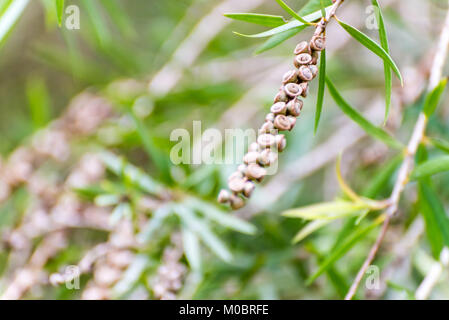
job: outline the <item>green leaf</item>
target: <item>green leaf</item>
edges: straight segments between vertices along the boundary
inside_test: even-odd
[[[51,117],[51,101],[49,93],[44,79],[39,77],[34,77],[27,80],[26,87],[26,95],[27,97],[34,129],[38,129],[42,127],[48,123]]]
[[[371,39],[367,36],[357,29],[339,20],[338,19],[338,23],[355,39],[379,57],[392,68],[395,73],[399,79],[403,86],[403,80],[399,69],[388,53],[384,49]]]
[[[297,20],[292,21],[278,27],[269,30],[264,32],[252,35],[247,35],[235,32],[236,34],[247,37],[254,38],[258,38],[272,36],[300,26],[306,26],[305,24]],[[304,16],[304,20],[308,22],[313,22],[322,17],[320,9],[306,16]]]
[[[277,27],[284,24],[286,22],[282,16],[268,15],[264,14],[250,13],[225,13],[224,16],[232,19],[251,23],[265,26],[270,27]]]
[[[403,148],[403,145],[389,134],[381,128],[374,125],[369,121],[362,116],[358,111],[353,108],[345,101],[336,88],[330,79],[326,76],[326,81],[328,89],[331,95],[337,104],[344,113],[353,120],[363,129],[371,136],[382,141],[386,144],[394,148],[398,148],[399,149]]]
[[[139,243],[144,243],[150,240],[156,230],[157,230],[161,227],[163,222],[172,212],[172,206],[168,203],[157,208],[154,212],[152,216],[143,228],[141,232],[137,235],[137,239]]]
[[[356,203],[347,201],[337,200],[339,201],[321,203],[303,207],[302,208],[292,209],[283,212],[283,215],[287,217],[298,218],[309,220],[331,220],[353,215],[357,214],[362,210],[368,208],[368,205],[364,203]]]
[[[281,0],[276,0],[277,3],[288,13],[297,20],[303,23],[304,24],[309,24],[309,22],[307,21],[299,15],[292,9],[286,4]]]
[[[330,220],[316,220],[309,223],[298,232],[295,236],[292,241],[293,243],[297,243],[301,241],[312,233],[330,223],[332,221]]]
[[[449,171],[449,156],[439,156],[421,163],[416,166],[412,172],[411,176],[411,180],[417,180],[423,178],[429,177],[435,174],[443,172]]]
[[[121,197],[115,194],[103,194],[96,197],[95,197],[94,201],[96,205],[101,207],[110,206],[114,205],[119,203]]]
[[[202,269],[201,252],[199,239],[196,234],[189,229],[183,226],[182,232],[184,252],[188,262],[190,266],[193,271],[199,271]]]
[[[433,145],[435,147],[447,153],[449,153],[449,142],[440,138],[428,138],[429,143]]]
[[[426,116],[429,117],[433,114],[437,107],[440,100],[442,94],[446,86],[447,82],[447,78],[443,78],[439,83],[427,96],[424,104],[423,111]]]
[[[191,198],[185,201],[185,203],[190,206],[201,212],[206,217],[216,222],[222,226],[243,233],[251,235],[255,234],[257,230],[253,225],[243,220],[231,215],[226,213],[213,205],[209,204],[204,201],[195,198]]]
[[[0,5],[0,44],[2,44],[14,26],[26,7],[30,0],[13,0],[11,1],[4,1]]]
[[[55,0],[56,4],[56,8],[58,21],[58,25],[60,26],[62,25],[62,21],[64,9],[64,0]]]
[[[260,46],[255,52],[255,54],[259,54],[273,48],[277,46],[288,39],[294,36],[305,29],[307,27],[304,25],[298,27],[282,32],[271,37]]]
[[[322,5],[324,5],[326,7],[331,6],[332,4],[332,0],[322,0],[324,1],[318,0],[309,0],[301,9],[299,12],[299,14],[303,16],[311,13],[317,11],[321,10]]]
[[[306,284],[309,285],[324,272],[330,267],[332,266],[334,262],[338,260],[345,254],[357,243],[367,235],[372,230],[382,223],[385,217],[381,216],[372,223],[367,226],[360,228],[354,233],[345,238],[341,244],[336,248],[330,252],[329,256],[321,263],[317,271],[311,276],[307,279]]]
[[[424,179],[419,181],[418,186],[418,193],[420,208],[426,224],[426,231],[431,247],[433,255],[437,260],[443,247],[444,246],[449,246],[449,219],[445,212],[444,208],[437,195],[430,183]]]
[[[318,81],[319,83],[317,95],[317,101],[315,117],[315,124],[314,131],[316,134],[319,123],[322,111],[322,110],[324,99],[325,82],[326,76],[326,50],[322,50],[320,56],[319,78]]]
[[[381,47],[385,50],[385,52],[389,54],[389,48],[388,39],[384,22],[383,15],[380,8],[379,4],[377,0],[372,0],[372,4],[376,9],[376,18],[378,25],[379,31],[379,35]],[[391,102],[392,86],[392,78],[391,69],[388,64],[384,60],[384,66],[385,88],[385,100],[386,106],[385,110],[384,125],[388,118],[390,107]]]

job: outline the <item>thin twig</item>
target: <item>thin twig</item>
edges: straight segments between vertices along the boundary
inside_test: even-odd
[[[391,195],[389,199],[390,204],[385,212],[387,216],[380,233],[368,256],[359,271],[345,299],[349,300],[353,298],[367,269],[375,257],[388,227],[391,218],[397,211],[399,205],[399,201],[406,184],[408,183],[410,174],[413,168],[414,162],[414,157],[418,148],[424,137],[427,124],[427,116],[421,112],[416,123],[411,137],[405,151],[405,157],[400,168],[398,176]],[[442,71],[447,54],[449,39],[449,10],[447,14],[431,69],[428,91],[430,91],[437,86],[441,78]]]

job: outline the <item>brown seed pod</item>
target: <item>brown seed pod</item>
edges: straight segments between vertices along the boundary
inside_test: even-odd
[[[291,123],[287,117],[283,115],[277,115],[274,122],[275,129],[276,128],[281,131],[291,130]]]
[[[258,161],[259,164],[263,166],[268,166],[276,162],[278,157],[276,152],[274,152],[270,149],[264,149],[260,154]]]
[[[290,127],[289,131],[291,131],[294,127],[297,121],[296,117],[290,115],[288,116],[287,117],[290,123]]]
[[[283,75],[282,83],[284,84],[291,83],[296,83],[298,79],[297,76],[296,70],[291,70],[287,72]]]
[[[302,41],[295,47],[294,52],[295,53],[293,54],[298,55],[302,53],[309,53],[310,55],[311,51],[309,45],[307,41]]]
[[[237,195],[231,195],[230,200],[230,204],[232,209],[235,210],[239,209],[243,207],[245,203],[243,199]]]
[[[265,121],[268,122],[274,122],[275,116],[273,113],[268,113],[265,118]]]
[[[248,148],[248,151],[251,152],[259,152],[260,150],[260,148],[258,144],[256,143],[258,142],[254,142],[250,144]]]
[[[310,47],[312,50],[319,51],[323,50],[325,47],[325,37],[321,35],[317,36],[315,36],[311,39],[310,43]]]
[[[259,130],[259,134],[269,133],[273,131],[271,130],[274,130],[274,126],[273,122],[269,121],[265,122],[264,123]]]
[[[313,78],[314,77],[312,72],[308,66],[301,66],[298,71],[298,78],[299,78],[304,81],[311,81]]]
[[[219,194],[217,199],[219,203],[223,203],[221,204],[227,203],[230,199],[231,195],[229,191],[224,189],[222,190],[221,190]]]
[[[285,149],[286,145],[286,140],[284,135],[282,134],[277,134],[275,138],[277,148],[279,152],[281,152]]]
[[[312,55],[312,59],[310,63],[310,64],[315,65],[316,65],[318,61],[319,55],[318,51],[313,51]]]
[[[310,54],[306,53],[302,53],[298,55],[297,55],[294,60],[294,65],[298,68],[302,65],[307,65],[311,63],[312,61],[312,57]]]
[[[242,192],[244,187],[245,181],[243,178],[236,178],[238,177],[231,179],[228,182],[228,186],[231,191],[235,193],[239,193]]]
[[[305,98],[306,97],[307,97],[309,91],[309,87],[308,82],[303,82],[298,85],[302,88],[300,89],[302,89],[301,96]]]
[[[255,188],[255,184],[253,182],[249,181],[248,180],[245,184],[243,191],[243,195],[248,198],[250,197],[253,192]]]
[[[275,145],[275,136],[271,134],[261,134],[257,139],[257,141],[260,147],[264,149],[267,148],[271,147]]]
[[[259,157],[259,153],[257,152],[248,152],[243,158],[243,160],[245,164],[256,163]]]
[[[244,177],[244,173],[243,173],[239,171],[236,171],[232,173],[228,178],[228,182],[233,179],[237,178],[242,179]]]
[[[285,92],[283,91],[285,90],[280,90],[276,95],[274,99],[274,103],[281,102],[287,102],[289,99]]]
[[[240,174],[242,174],[242,178],[244,176],[246,176],[247,169],[247,165],[245,164],[240,164],[237,169]]]
[[[272,113],[276,115],[281,114],[286,114],[287,109],[286,107],[286,103],[284,102],[278,102],[274,104],[273,104],[270,110],[271,112]]]
[[[287,108],[288,114],[293,116],[298,117],[299,116],[303,106],[303,101],[297,98],[292,100],[287,103]]]
[[[318,73],[318,68],[317,66],[312,64],[313,65],[309,65],[309,68],[311,71],[314,79]]]
[[[294,98],[302,94],[302,89],[298,84],[294,83],[290,83],[284,86],[284,90],[287,96],[291,98]]]
[[[251,163],[253,164],[248,165],[247,175],[248,179],[261,181],[260,180],[266,175],[266,170],[257,164]]]

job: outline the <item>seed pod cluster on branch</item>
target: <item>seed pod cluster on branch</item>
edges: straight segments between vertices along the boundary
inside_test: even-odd
[[[303,106],[301,98],[306,98],[309,90],[309,81],[313,80],[318,74],[317,64],[319,56],[319,52],[325,48],[324,28],[318,30],[309,42],[305,41],[300,42],[294,50],[295,57],[293,63],[296,68],[285,73],[282,80],[282,85],[275,97],[269,113],[265,116],[265,121],[260,128],[257,142],[252,143],[249,147],[248,153],[243,157],[243,162],[234,173],[229,176],[228,183],[229,191],[224,189],[219,192],[218,203],[229,203],[232,209],[239,209],[245,205],[244,199],[250,197],[255,187],[255,182],[260,182],[267,174],[267,168],[278,160],[277,152],[282,152],[286,146],[286,137],[278,132],[292,130],[301,111]]]

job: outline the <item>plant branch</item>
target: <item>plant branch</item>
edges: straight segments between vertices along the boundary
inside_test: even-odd
[[[398,176],[391,195],[389,199],[389,205],[385,212],[387,217],[383,224],[382,229],[375,243],[371,249],[369,254],[358,273],[349,291],[345,298],[347,300],[351,300],[355,294],[360,283],[367,269],[375,257],[388,228],[391,217],[396,213],[399,205],[399,201],[406,184],[408,183],[410,174],[413,168],[415,155],[418,148],[423,139],[427,125],[428,120],[424,112],[420,112],[411,137],[405,151],[405,157],[401,165]],[[449,12],[448,10],[432,65],[429,82],[428,91],[431,91],[440,82],[443,67],[446,59],[449,42]]]

